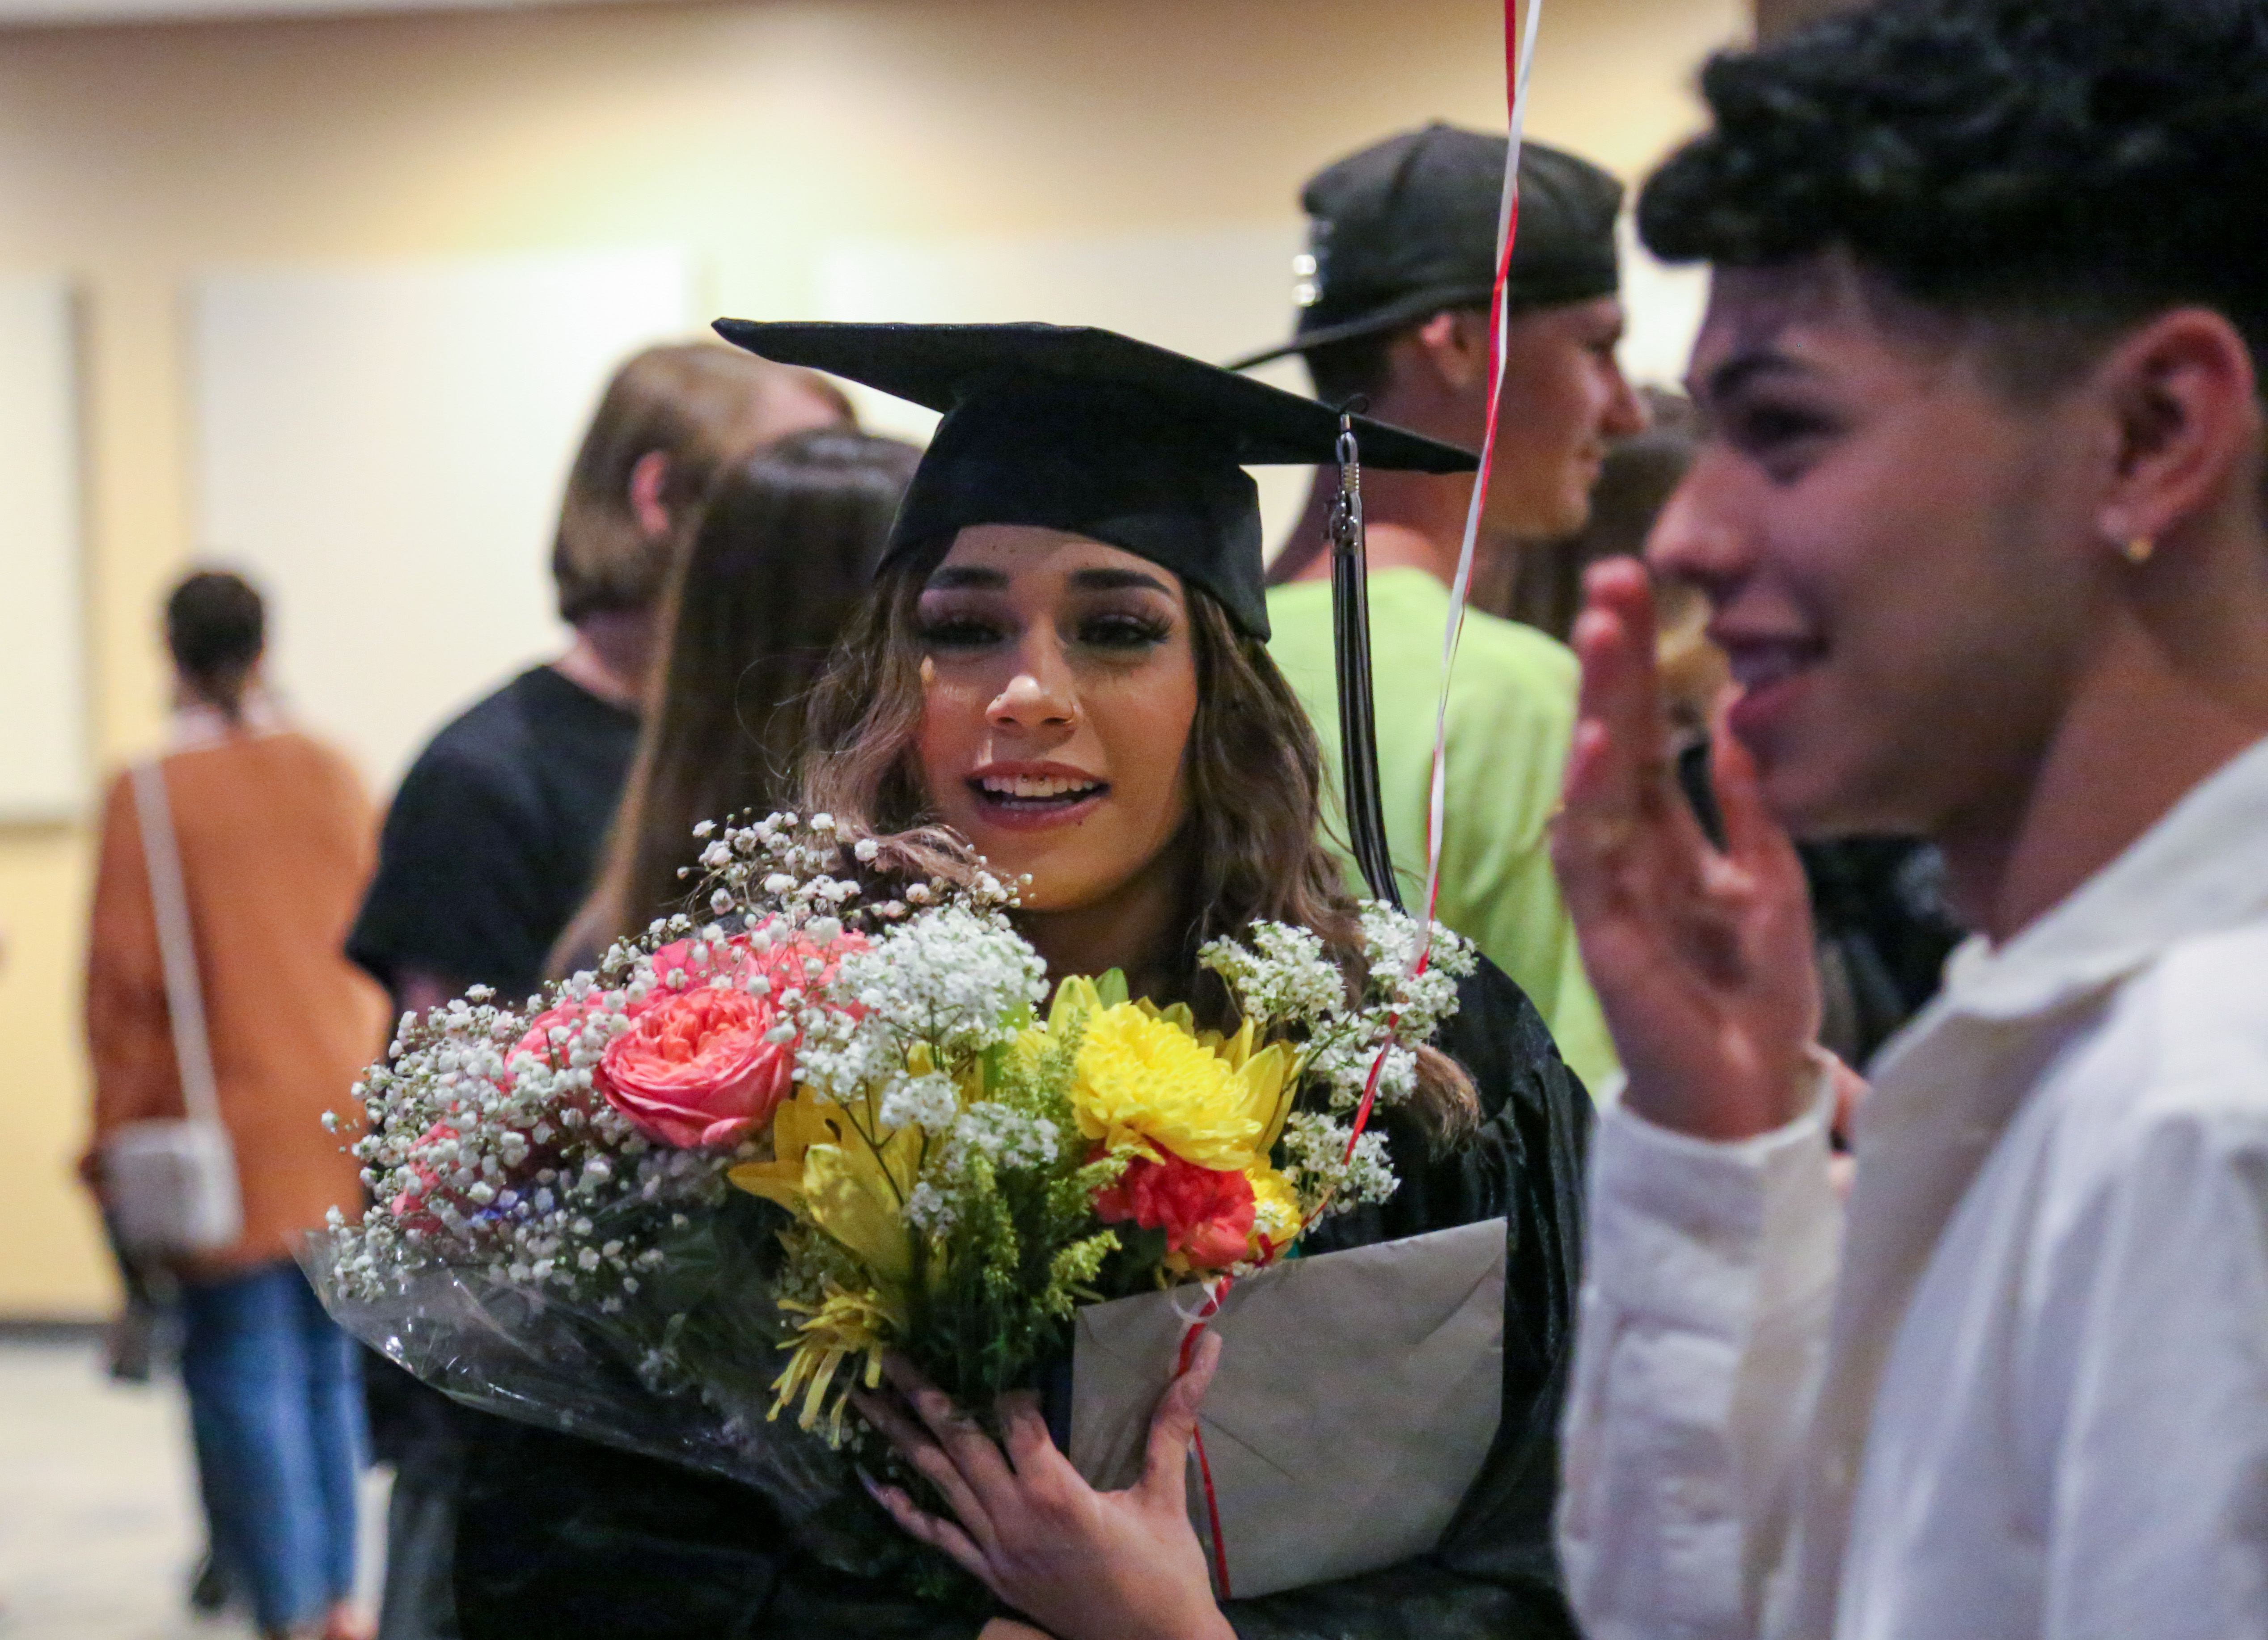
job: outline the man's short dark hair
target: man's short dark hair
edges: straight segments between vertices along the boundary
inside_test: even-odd
[[[1387,332],[1373,333],[1310,349],[1302,356],[1317,400],[1343,408],[1356,400],[1374,401],[1382,394],[1389,371],[1389,354],[1395,343],[1418,326],[1413,325]]]
[[[1701,77],[1714,126],[1662,165],[1641,195],[1638,226],[1647,246],[1666,260],[1754,268],[1840,249],[1895,291],[1931,308],[2096,341],[2167,307],[2196,303],[2219,311],[2242,332],[2257,359],[2268,349],[2268,0],[1887,0],[1818,22],[1771,46],[1716,56]]]
[[[1358,399],[1373,402],[1382,397],[1389,385],[1392,350],[1397,342],[1429,324],[1435,315],[1428,314],[1390,330],[1366,334],[1308,349],[1303,356],[1317,400],[1340,407]],[[1470,309],[1485,327],[1490,315],[1485,306]],[[1468,311],[1451,308],[1440,312]]]

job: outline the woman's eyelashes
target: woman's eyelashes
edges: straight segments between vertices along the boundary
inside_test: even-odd
[[[1123,653],[1146,652],[1166,641],[1174,631],[1171,617],[1152,610],[1125,608],[1086,612],[1075,620],[1071,636],[1083,646]]]
[[[933,606],[925,601],[918,609],[917,625],[918,639],[928,649],[946,651],[968,651],[988,648],[1008,636],[1008,627],[998,614],[976,607],[943,603]]]
[[[1055,618],[1066,647],[1089,650],[1120,658],[1145,655],[1171,637],[1175,624],[1170,613],[1131,607],[1088,608],[1068,611]],[[961,606],[923,606],[917,619],[920,642],[932,651],[968,653],[987,650],[1018,638],[1025,629],[1025,620],[1014,613]]]

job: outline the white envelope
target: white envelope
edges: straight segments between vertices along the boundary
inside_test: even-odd
[[[1225,1348],[1200,1418],[1229,1574],[1223,1598],[1254,1596],[1356,1575],[1433,1548],[1484,1460],[1500,1418],[1506,1223],[1501,1219],[1286,1263],[1235,1283],[1213,1322]],[[1152,1411],[1173,1375],[1189,1316],[1203,1300],[1202,1290],[1187,1286],[1079,1309],[1076,1314],[1071,1460],[1094,1486],[1115,1490],[1139,1478]],[[1201,1540],[1210,1533],[1193,1453],[1188,1494]]]

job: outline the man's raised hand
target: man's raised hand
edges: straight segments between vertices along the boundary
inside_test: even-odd
[[[1583,676],[1563,812],[1554,825],[1554,857],[1586,961],[1629,1077],[1624,1100],[1634,1114],[1674,1130],[1715,1141],[1749,1137],[1792,1121],[1815,1088],[1817,1073],[1807,1053],[1818,1028],[1819,1004],[1806,883],[1792,842],[1764,806],[1753,762],[1720,722],[1712,741],[1712,774],[1727,839],[1721,852],[1709,842],[1675,781],[1657,672],[1653,597],[1644,568],[1631,558],[1595,564],[1585,576],[1586,606],[1572,635]]]

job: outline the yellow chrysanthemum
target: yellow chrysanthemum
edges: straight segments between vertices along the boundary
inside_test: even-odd
[[[827,1437],[831,1445],[841,1445],[843,1408],[852,1381],[835,1382],[844,1364],[865,1357],[864,1382],[870,1390],[880,1385],[884,1351],[902,1329],[902,1317],[878,1292],[851,1292],[830,1283],[825,1299],[816,1307],[784,1300],[780,1308],[806,1316],[799,1332],[789,1363],[772,1384],[777,1396],[768,1416],[776,1420],[781,1409],[800,1393],[803,1402],[797,1422],[806,1431],[817,1424],[834,1389]]]
[[[1129,1151],[1155,1158],[1168,1154],[1211,1169],[1241,1170],[1263,1158],[1280,1122],[1286,1089],[1287,1056],[1274,1048],[1234,1063],[1212,1044],[1200,1040],[1182,1021],[1137,1004],[1123,1003],[1087,1011],[1075,1067],[1071,1100],[1081,1132],[1113,1151]]]

